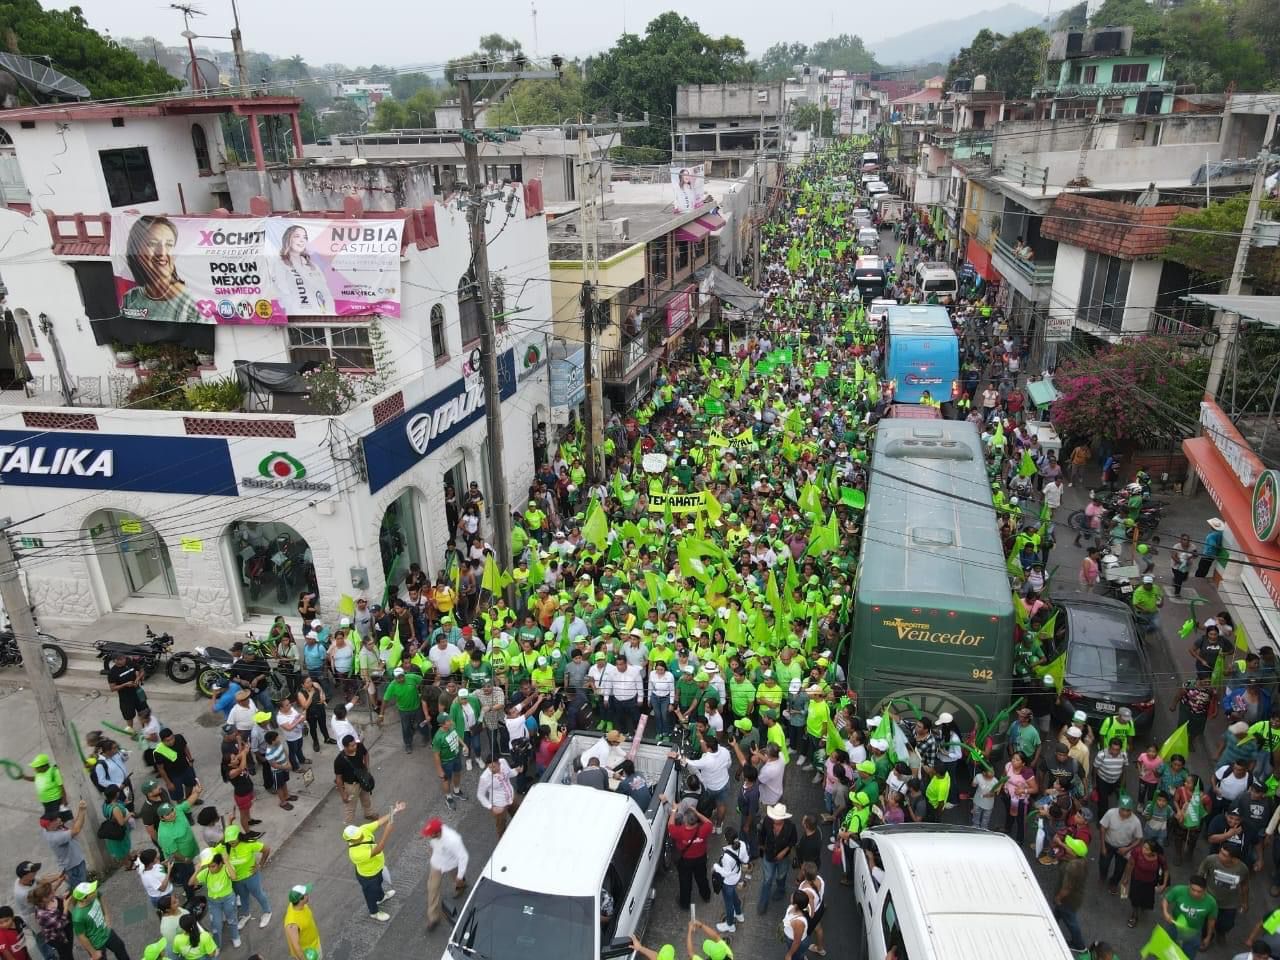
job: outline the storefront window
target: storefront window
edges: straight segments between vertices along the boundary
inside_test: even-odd
[[[90,515],[86,524],[111,609],[155,612],[160,609],[140,607],[137,601],[167,602],[177,597],[176,583],[168,549],[164,541],[148,521],[133,514],[111,510],[100,510]]]
[[[383,517],[379,534],[379,543],[384,576],[388,584],[397,585],[403,580],[411,564],[422,562],[422,538],[420,534],[417,504],[418,497],[416,491],[410,488],[404,490],[388,507]]]
[[[275,522],[236,521],[229,526],[226,537],[235,562],[240,592],[246,615],[256,615],[297,617],[298,603],[305,593],[317,594],[316,576],[311,549],[306,541],[291,527]],[[315,605],[321,606],[317,595]]]

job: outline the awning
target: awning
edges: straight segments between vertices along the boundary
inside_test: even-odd
[[[1262,543],[1253,535],[1252,490],[1246,490],[1208,436],[1182,440],[1182,449],[1220,512],[1221,519],[1228,525],[1239,551],[1231,551],[1233,563],[1242,559],[1251,565],[1273,602],[1280,606],[1280,545],[1273,541]],[[1192,538],[1204,539],[1202,534]]]
[[[713,212],[698,218],[695,223],[705,227],[712,234],[724,227],[727,222],[720,214]]]
[[[759,308],[762,302],[762,296],[718,267],[707,266],[695,271],[694,276],[698,283],[700,293],[712,295],[736,308],[745,312],[753,311]]]
[[[1000,276],[993,266],[990,252],[975,238],[969,237],[965,252],[965,260],[972,265],[976,273],[989,283],[999,282]]]
[[[1043,410],[1058,399],[1060,395],[1053,383],[1051,378],[1047,377],[1041,380],[1028,382],[1026,386],[1027,393],[1035,407],[1039,410]]]
[[[1238,296],[1203,294],[1190,294],[1181,299],[1202,303],[1214,308],[1238,314],[1245,321],[1254,321],[1273,328],[1280,328],[1280,296]]]
[[[710,229],[702,224],[699,220],[694,220],[679,227],[675,232],[675,238],[680,241],[691,242],[698,242],[706,238],[710,234]]]

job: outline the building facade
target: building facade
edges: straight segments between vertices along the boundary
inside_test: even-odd
[[[482,316],[470,265],[468,214],[459,202],[436,199],[425,164],[343,165],[315,173],[292,138],[277,169],[266,154],[244,167],[228,160],[217,112],[262,111],[262,99],[215,98],[148,106],[35,108],[1,116],[32,198],[0,211],[0,232],[12,238],[0,265],[23,356],[0,390],[0,479],[22,557],[25,586],[39,616],[85,622],[110,612],[178,616],[217,627],[264,626],[277,613],[295,613],[299,593],[316,592],[322,612],[332,614],[341,595],[394,593],[411,562],[435,574],[459,519],[445,488],[461,497],[473,480],[490,501],[489,446],[478,350]],[[210,234],[284,217],[302,224],[357,222],[390,238],[393,276],[378,307],[335,314],[288,315],[287,322],[170,324],[179,338],[145,343],[116,339],[132,329],[116,295],[111,229],[125,211],[181,221],[202,216]],[[535,427],[549,418],[550,281],[540,183],[510,183],[490,203],[489,241],[508,501],[521,503],[533,476]],[[213,407],[195,402],[196,390],[233,378],[242,386],[243,401]],[[296,115],[298,100],[270,104],[289,123]],[[148,392],[161,374],[176,384],[159,395]],[[242,182],[269,187],[250,197]]]

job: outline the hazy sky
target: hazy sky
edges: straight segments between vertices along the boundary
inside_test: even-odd
[[[520,39],[528,52],[584,55],[607,49],[624,28],[638,34],[655,15],[676,8],[714,35],[731,34],[742,38],[753,56],[778,40],[812,42],[840,33],[854,33],[869,41],[899,34],[921,25],[998,7],[1008,0],[912,0],[909,17],[888,16],[900,8],[823,0],[692,0],[677,4],[665,0],[537,0],[537,42],[535,46],[530,0],[485,0],[449,3],[433,0],[239,0],[241,26],[247,48],[282,56],[301,55],[310,63],[421,65],[442,64],[450,57],[470,51],[481,34],[495,31]],[[154,36],[170,45],[182,44],[183,18],[166,0],[44,0],[47,7],[80,6],[92,26],[116,36]],[[207,14],[192,27],[197,33],[229,34],[232,0],[193,0]],[[207,41],[210,47],[229,46],[226,41]]]

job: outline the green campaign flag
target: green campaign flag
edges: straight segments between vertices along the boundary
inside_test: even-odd
[[[835,723],[830,720],[827,725],[827,729],[825,746],[827,755],[832,755],[838,750],[846,750],[846,745]]]
[[[1187,956],[1162,925],[1157,925],[1153,930],[1146,944],[1141,948],[1139,957],[1154,960],[1188,960]]]
[[[1018,469],[1019,476],[1024,477],[1030,477],[1035,475],[1037,471],[1036,465],[1029,451],[1023,450],[1022,457]]]
[[[1190,617],[1185,619],[1179,629],[1179,634],[1180,638],[1185,639],[1195,632],[1196,626],[1196,621],[1194,617]]]
[[[342,593],[337,606],[338,611],[341,616],[354,617],[356,607],[354,599],[348,594]]]
[[[716,358],[715,362],[715,366],[719,369],[727,372],[731,370],[732,366],[730,360],[726,357],[721,356]]]
[[[682,577],[696,579],[705,584],[709,583],[710,576],[702,559],[691,546],[689,539],[681,539],[677,549],[680,573]]]
[[[488,554],[485,558],[481,585],[481,589],[489,592],[491,596],[495,596],[503,590],[503,578],[497,563],[492,554]]]
[[[1065,649],[1058,657],[1045,666],[1033,668],[1033,672],[1040,677],[1049,676],[1053,678],[1056,692],[1061,693],[1064,683],[1066,655]]]
[[[865,509],[865,495],[864,491],[853,488],[840,487],[840,499],[841,503],[854,509],[861,510]]]
[[[633,589],[628,596],[628,602],[632,605],[635,610],[637,618],[642,620],[647,617],[649,611],[652,605],[642,592],[637,589]]]
[[[703,398],[703,407],[706,414],[712,416],[723,416],[726,412],[725,404],[720,400],[708,396]]]
[[[800,492],[798,503],[801,509],[817,520],[822,516],[821,494],[816,486],[809,480],[804,486]]]
[[[815,379],[824,379],[828,377],[830,373],[830,364],[825,361],[820,361],[814,364],[813,371],[813,375]]]
[[[527,583],[530,588],[535,588],[543,583],[546,577],[546,571],[541,559],[537,544],[534,544],[534,548],[530,552],[531,555],[528,567],[529,571],[529,575],[527,579]]]
[[[1175,754],[1180,755],[1185,759],[1189,754],[1189,728],[1188,723],[1183,723],[1171,733],[1160,748],[1159,754],[1166,762]]]
[[[775,573],[771,568],[766,584],[766,589],[765,593],[766,599],[776,614],[784,612],[783,601],[779,591]]]
[[[587,515],[582,527],[583,538],[589,542],[598,550],[603,549],[607,542],[609,529],[608,522],[603,509],[598,502],[593,500],[588,510]]]
[[[743,636],[742,621],[737,610],[729,606],[725,626],[725,637],[727,642],[737,649],[741,649],[743,642]]]
[[[643,448],[641,440],[637,439],[632,454],[633,465],[638,468],[641,466],[643,458]]]

